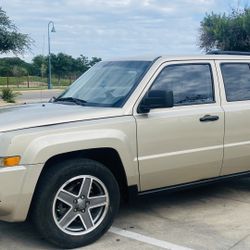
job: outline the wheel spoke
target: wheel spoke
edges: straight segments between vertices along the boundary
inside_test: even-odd
[[[89,208],[93,208],[103,206],[107,204],[107,198],[104,194],[103,196],[99,196],[91,197],[89,199],[90,205],[89,203]]]
[[[64,190],[63,190],[61,191],[60,191],[57,197],[58,199],[67,204],[71,206],[72,206],[73,202],[76,197],[72,194]]]
[[[77,215],[73,210],[74,209],[70,209],[63,217],[59,222],[59,225],[63,228],[65,228],[69,225],[76,219]]]
[[[80,214],[81,218],[81,220],[85,228],[85,230],[87,230],[94,226],[94,223],[91,215],[89,210],[88,210],[84,213]]]
[[[109,194],[107,189],[104,183],[100,179],[95,176],[89,175],[80,175],[72,178],[66,181],[60,188],[57,192],[53,202],[53,217],[58,228],[69,235],[84,235],[95,230],[103,221],[106,217],[108,211],[109,205]]]
[[[86,197],[88,197],[89,194],[92,186],[92,179],[87,177],[83,179],[82,184],[80,190],[80,196],[82,196],[82,195]]]

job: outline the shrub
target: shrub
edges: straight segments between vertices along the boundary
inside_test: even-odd
[[[0,97],[5,101],[9,103],[15,103],[15,98],[20,94],[18,93],[13,92],[13,90],[11,88],[5,87],[6,88],[2,88],[1,91]]]

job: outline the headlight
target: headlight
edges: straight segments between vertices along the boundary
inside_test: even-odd
[[[21,157],[19,156],[10,156],[8,157],[0,157],[0,167],[11,167],[19,165],[20,161],[21,161]]]

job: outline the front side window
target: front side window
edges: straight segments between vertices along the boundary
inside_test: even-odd
[[[171,65],[164,68],[159,75],[153,84],[151,90],[158,90],[173,91],[174,101],[174,106],[189,105],[195,105],[200,104],[213,103],[214,101],[212,73],[210,64],[181,64],[179,65]]]
[[[222,64],[221,65],[221,69],[225,88],[227,101],[231,102],[234,101],[239,101],[250,100],[250,64],[244,63],[224,63]]]
[[[138,84],[143,75],[145,74],[152,63],[151,61],[108,61],[104,62],[101,62],[97,64],[85,73],[64,92],[60,97],[55,100],[55,102],[68,102],[73,101],[77,104],[81,104],[85,106],[115,107],[122,107],[129,96],[133,90]]]

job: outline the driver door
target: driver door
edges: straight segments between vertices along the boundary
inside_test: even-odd
[[[156,75],[151,81],[140,100],[144,97],[149,89],[158,90],[173,91],[174,99],[174,107],[170,108],[159,108],[151,109],[148,114],[137,114],[137,107],[135,111],[135,116],[137,124],[138,156],[140,175],[141,191],[143,191],[205,179],[218,176],[222,165],[223,151],[224,121],[224,113],[220,105],[220,99],[217,78],[215,74],[215,66],[213,61],[205,61],[188,62],[182,61],[167,63],[161,66]],[[217,119],[205,119],[210,116]]]

